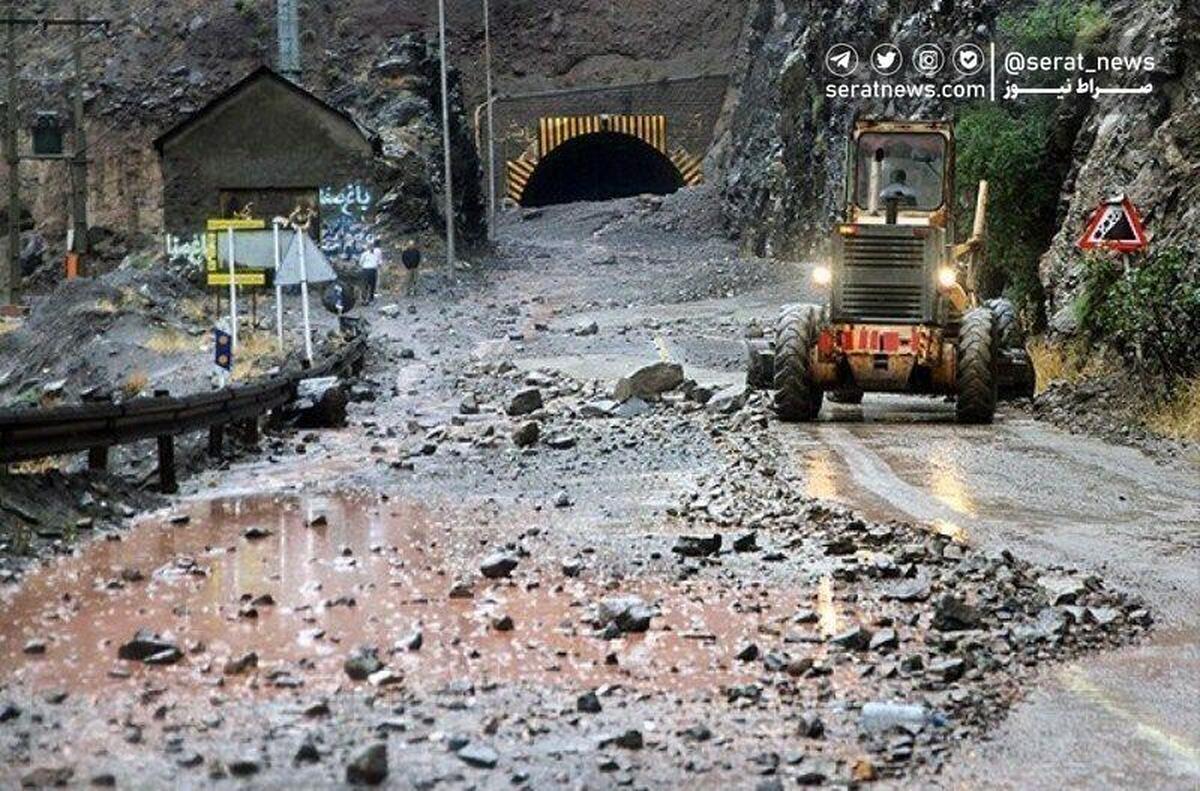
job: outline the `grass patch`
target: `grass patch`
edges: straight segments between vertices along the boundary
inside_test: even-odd
[[[131,372],[121,384],[121,392],[128,398],[134,398],[141,394],[145,389],[149,382],[148,374],[143,370],[138,370]]]
[[[64,462],[63,457],[44,457],[46,458],[37,459],[10,465],[9,472],[14,475],[28,475],[33,476],[42,475],[54,471],[60,470]]]
[[[144,345],[149,350],[161,354],[173,354],[202,351],[202,346],[198,339],[171,327],[157,332],[146,341]]]
[[[1177,386],[1174,397],[1167,400],[1156,407],[1147,418],[1147,425],[1156,432],[1169,437],[1200,441],[1200,375]]]
[[[1086,379],[1099,376],[1111,370],[1111,365],[1101,355],[1094,353],[1081,344],[1052,342],[1041,337],[1031,341],[1027,348],[1036,373],[1036,393],[1044,392],[1052,383],[1058,382],[1074,384]]]
[[[179,302],[179,312],[181,316],[190,321],[197,324],[204,325],[210,323],[208,315],[208,307],[206,301],[200,298],[185,298]]]
[[[230,379],[236,381],[242,381],[254,378],[264,373],[276,364],[278,357],[278,343],[275,334],[271,332],[251,332],[239,334],[238,347],[234,357],[234,368]]]

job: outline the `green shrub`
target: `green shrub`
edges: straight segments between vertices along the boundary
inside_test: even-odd
[[[1126,267],[1122,261],[1107,255],[1090,256],[1085,264],[1081,294],[1075,307],[1080,326],[1091,338],[1107,342],[1141,372],[1163,376],[1169,387],[1180,379],[1200,374],[1200,280],[1197,276],[1197,266],[1188,253],[1179,248],[1166,248],[1149,256],[1135,260]]]
[[[1028,55],[1051,55],[1072,52],[1089,52],[1109,30],[1110,22],[1100,3],[1075,0],[1041,0],[1026,10],[1008,12],[998,17],[997,26],[1004,43]]]
[[[1035,316],[1034,325],[1042,324],[1044,296],[1038,270],[1038,261],[1056,230],[1056,205],[1067,165],[1062,154],[1051,149],[1062,103],[1050,98],[1036,97],[1002,105],[983,103],[970,106],[959,114],[957,124],[957,195],[962,216],[971,216],[978,181],[988,180],[990,188],[986,263],[977,276],[977,286],[986,297],[1006,293],[1024,314]],[[1029,56],[1063,55],[1089,50],[1108,30],[1108,19],[1099,3],[1076,0],[1041,0],[1023,10],[1002,14],[997,23],[1002,48],[1018,50]],[[1043,74],[1038,84],[1056,83],[1062,76]],[[970,228],[970,223],[960,223],[960,228]]]
[[[998,105],[986,104],[972,107],[960,115],[956,126],[957,170],[959,201],[967,217],[972,213],[978,181],[989,181],[989,198],[986,263],[977,276],[977,286],[987,297],[1006,292],[1020,308],[1027,310],[1040,306],[1043,296],[1037,261],[1046,248],[1053,229],[1049,222],[1060,188],[1060,174],[1045,166],[1045,148],[1051,126],[1050,114],[1041,111],[1025,112],[1015,115]]]

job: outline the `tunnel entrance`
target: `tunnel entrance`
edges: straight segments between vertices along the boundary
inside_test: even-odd
[[[616,132],[595,132],[570,139],[555,148],[540,160],[530,176],[521,199],[521,206],[534,207],[581,201],[599,201],[644,194],[670,194],[684,186],[683,176],[670,158],[653,146],[634,136]]]

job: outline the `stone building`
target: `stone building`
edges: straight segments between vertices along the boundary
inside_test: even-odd
[[[320,239],[328,252],[352,255],[367,233],[378,197],[374,174],[380,147],[377,137],[343,112],[266,67],[260,67],[156,140],[163,177],[163,213],[168,249],[194,250],[208,219],[246,212],[259,219],[287,214],[301,202],[320,209]]]

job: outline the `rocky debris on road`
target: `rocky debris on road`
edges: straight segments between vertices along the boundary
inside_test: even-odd
[[[386,743],[374,743],[361,749],[346,766],[345,777],[347,783],[351,785],[378,785],[388,778],[389,772],[388,756]]]
[[[1019,400],[1016,405],[1037,418],[1069,432],[1097,437],[1111,443],[1135,447],[1160,457],[1200,459],[1200,444],[1193,440],[1165,436],[1146,423],[1149,412],[1146,404],[1161,401],[1161,385],[1149,386],[1137,377],[1130,377],[1122,364],[1116,362],[1106,371],[1074,382],[1053,381],[1032,399]]]
[[[512,434],[512,440],[514,445],[519,448],[527,448],[536,445],[541,435],[541,431],[540,424],[535,421],[526,421],[519,426]]]
[[[119,647],[118,652],[118,659],[130,661],[139,661],[145,664],[156,665],[174,664],[183,658],[183,654],[176,643],[172,640],[158,635],[147,629],[142,629],[137,631],[133,638]]]
[[[540,389],[533,387],[520,390],[513,394],[509,400],[505,410],[510,417],[517,417],[532,414],[543,407],[543,398]]]
[[[378,656],[378,649],[372,646],[360,646],[351,653],[345,660],[343,664],[343,670],[350,679],[357,681],[366,681],[375,673],[383,669],[384,665]]]
[[[335,428],[345,427],[347,420],[347,408],[352,396],[336,377],[302,380],[297,387],[297,398],[280,409],[280,416],[283,421],[298,429]],[[354,400],[359,402],[369,400],[371,391],[356,392]]]
[[[595,622],[598,628],[615,631],[615,634],[643,632],[648,630],[655,613],[639,596],[620,596],[607,598],[599,603]]]
[[[778,461],[784,457],[759,415],[768,407],[754,395],[732,416],[712,416],[713,426],[735,428],[718,434],[731,459],[721,471],[700,477],[671,512],[688,530],[675,539],[680,561],[705,556],[707,564],[688,568],[689,579],[747,574],[746,561],[777,554],[780,562],[796,563],[828,587],[827,601],[816,609],[795,613],[779,647],[751,643],[737,648],[736,661],[757,664],[775,684],[729,687],[727,697],[736,704],[765,705],[768,699],[795,697],[784,679],[797,678],[828,684],[845,709],[810,709],[822,722],[824,733],[840,732],[856,718],[859,744],[871,754],[867,764],[824,772],[827,778],[856,772],[874,777],[898,777],[912,771],[917,761],[934,768],[942,762],[941,746],[985,731],[1005,712],[1014,689],[1040,666],[1133,640],[1149,623],[1141,600],[1107,588],[1100,579],[1071,569],[1040,567],[1005,552],[986,552],[913,525],[869,523],[842,507],[809,498],[800,475]],[[705,554],[696,537],[749,525],[784,549],[780,552]],[[871,680],[861,692],[844,685],[843,676]],[[876,698],[859,697],[873,688]]]
[[[509,577],[511,573],[519,564],[519,559],[513,554],[506,552],[497,552],[486,557],[480,564],[480,574],[489,579],[497,579]]]
[[[723,540],[721,534],[714,534],[710,537],[685,535],[677,538],[675,544],[672,548],[672,552],[683,557],[700,557],[714,555],[720,552]]]
[[[617,402],[625,402],[635,397],[644,400],[656,399],[664,393],[674,390],[684,383],[684,371],[681,364],[666,362],[658,362],[639,369],[629,376],[618,381],[614,390],[613,397]]]

